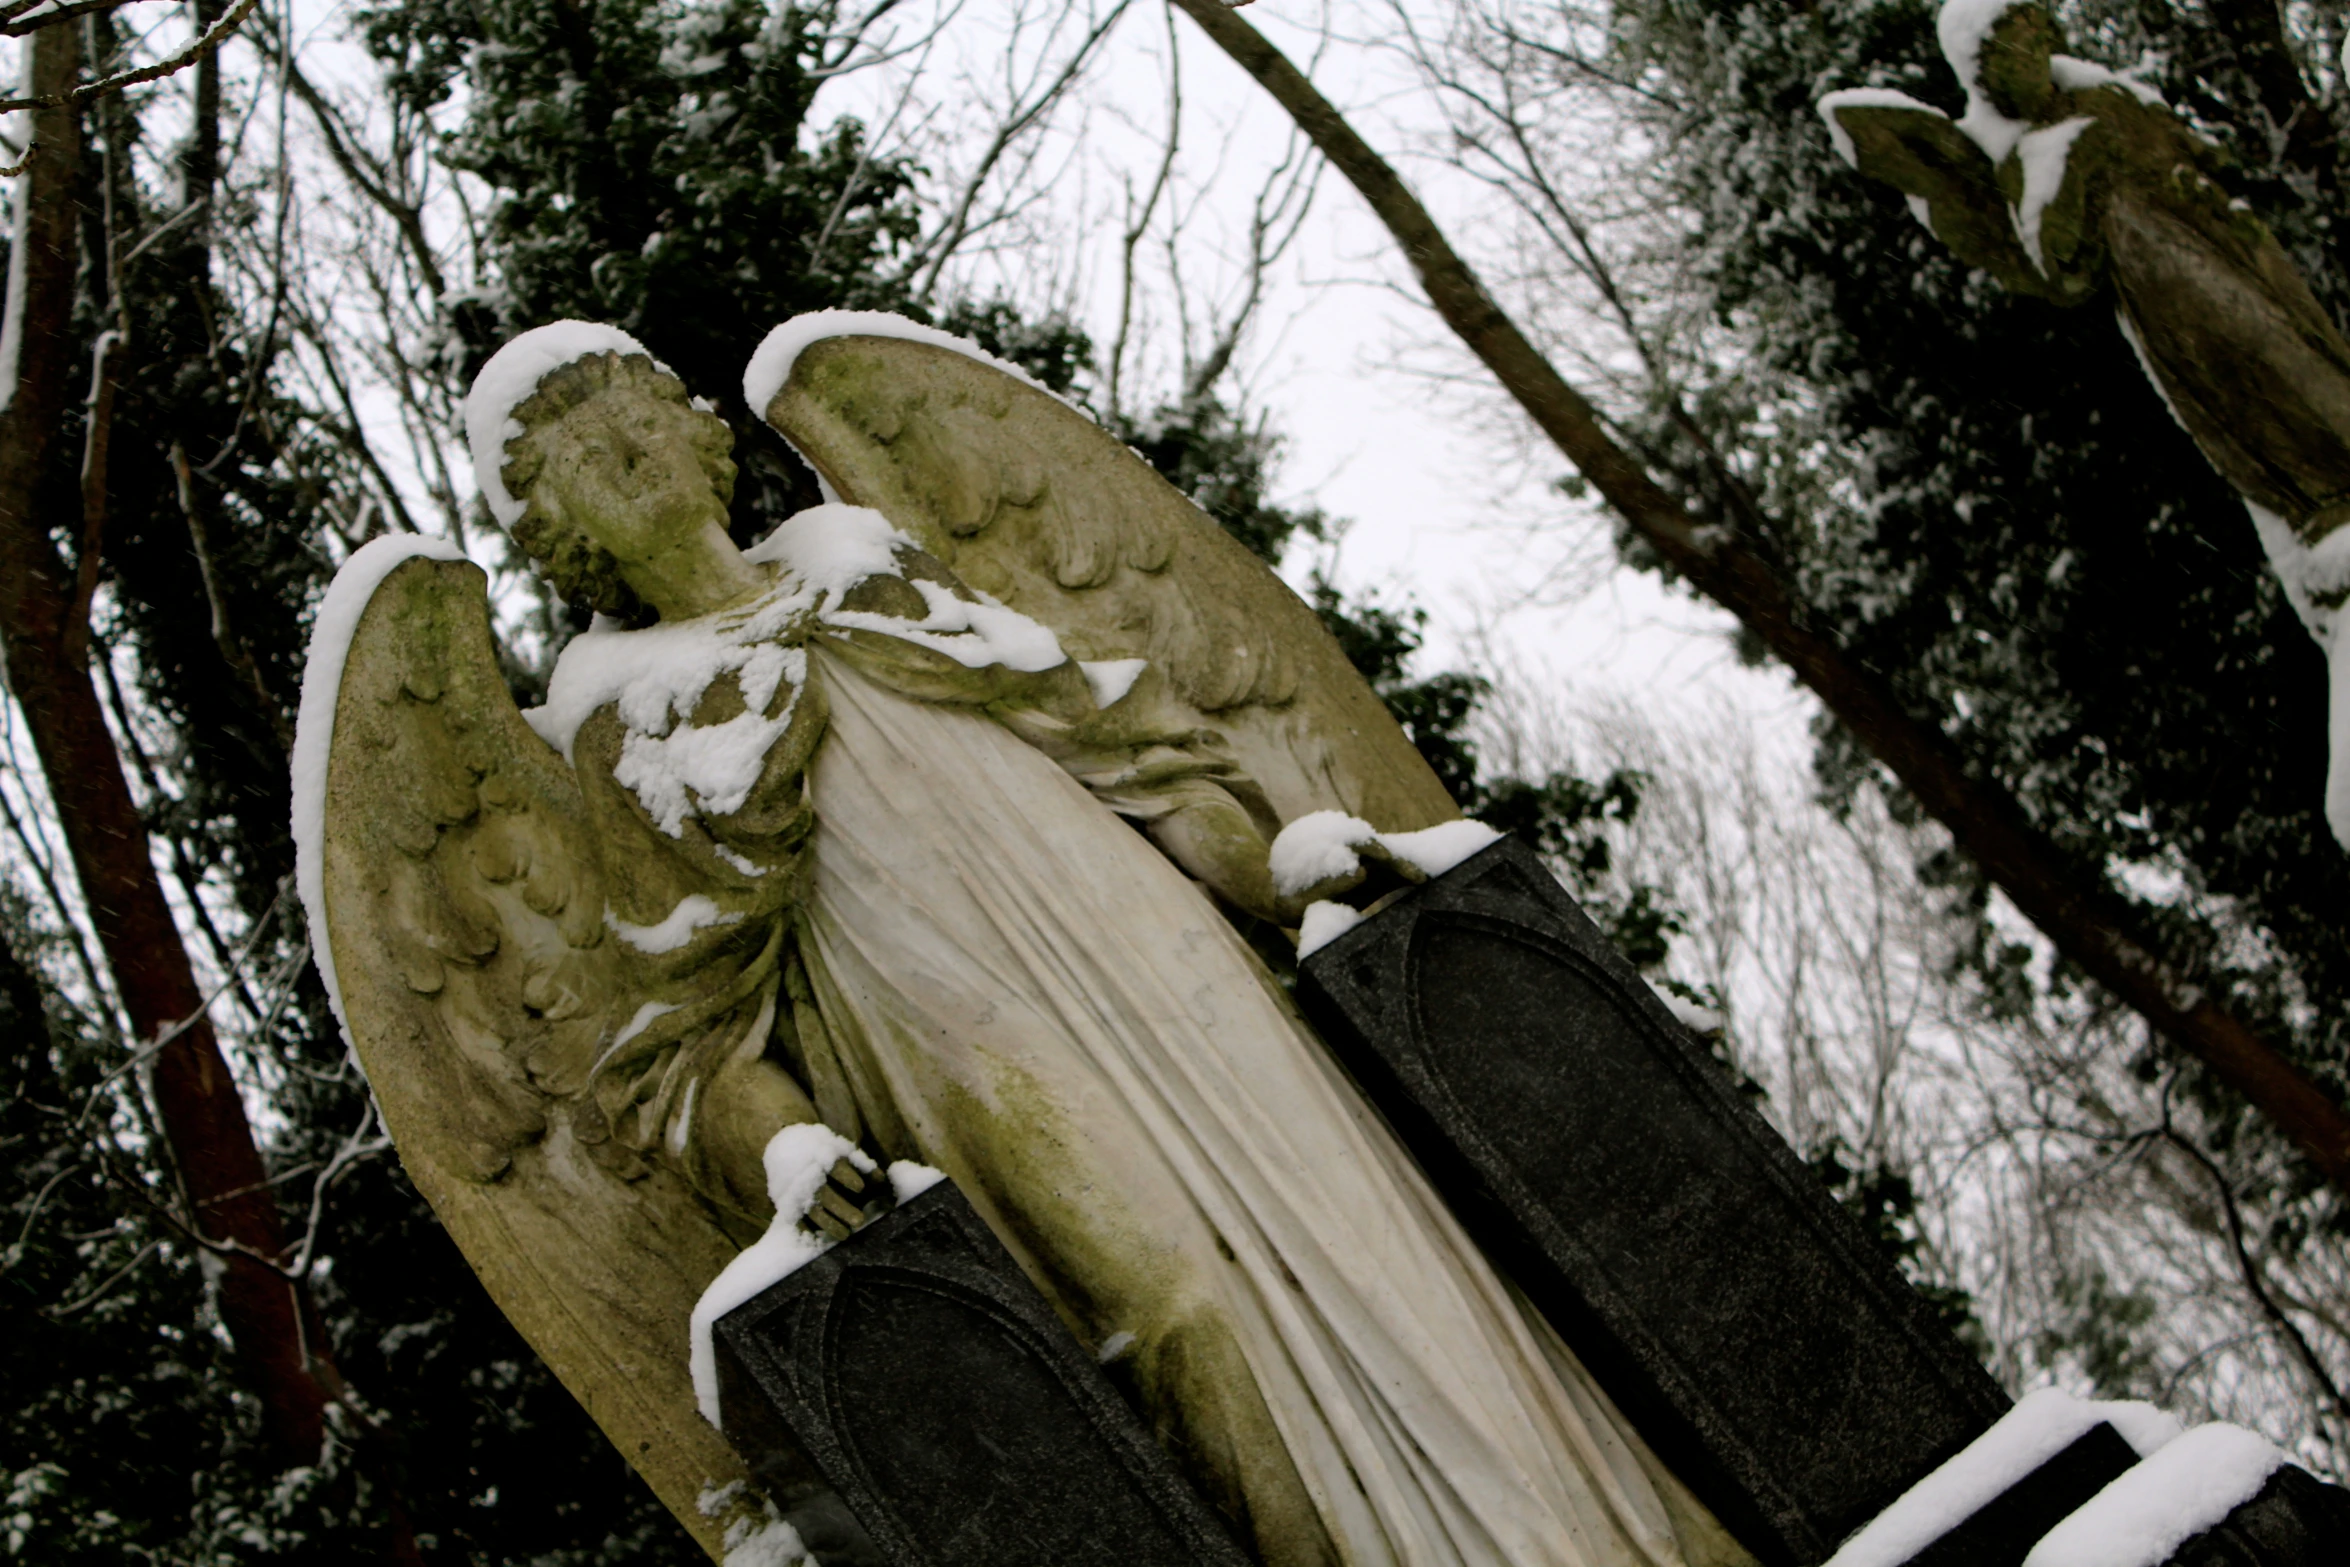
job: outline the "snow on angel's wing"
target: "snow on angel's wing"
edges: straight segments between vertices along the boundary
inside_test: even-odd
[[[818,314],[779,327],[754,360],[745,387],[762,414],[817,470],[844,502],[876,508],[969,583],[1051,628],[1072,657],[1094,664],[1142,658],[1159,667],[1173,693],[1212,722],[1284,821],[1334,808],[1392,830],[1418,829],[1458,815],[1446,792],[1316,616],[1267,566],[1093,420],[954,339],[889,317]]]
[[[582,1091],[590,1069],[632,1007],[629,957],[606,937],[604,883],[575,775],[518,713],[496,662],[482,572],[447,550],[387,539],[353,557],[319,613],[296,756],[297,830],[315,951],[405,1168],[508,1318],[714,1556],[727,1519],[701,1516],[697,1496],[743,1477],[739,1460],[697,1413],[688,1375],[689,1319],[698,1295],[738,1249],[681,1179],[616,1147]]]

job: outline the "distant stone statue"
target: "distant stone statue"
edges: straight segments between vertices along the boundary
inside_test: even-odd
[[[1943,52],[1970,95],[1959,121],[1897,92],[1868,88],[1832,93],[1819,103],[1837,152],[1862,173],[1903,190],[1921,219],[1957,255],[2014,290],[2069,306],[2112,290],[2122,330],[2178,421],[2245,501],[2290,600],[2334,670],[2334,757],[2325,800],[2335,835],[2350,845],[2350,708],[2350,658],[2341,651],[2342,606],[2350,594],[2350,347],[2266,227],[2217,183],[2223,156],[2140,82],[2060,53],[2065,39],[2047,10],[2031,0],[1946,0],[1938,22]]]
[[[783,1128],[821,1121],[870,1153],[944,1170],[1116,1378],[1202,1493],[1266,1567],[1663,1567],[1747,1560],[1627,1428],[1552,1332],[1493,1271],[1303,1026],[1223,908],[1282,927],[1351,870],[1273,876],[1267,845],[1284,821],[1326,809],[1420,830],[1455,816],[1442,790],[1304,604],[1092,422],[966,349],[886,317],[794,322],[752,364],[751,397],[845,501],[801,514],[747,555],[727,541],[728,430],[621,333],[567,323],[516,339],[485,369],[468,411],[484,495],[561,591],[605,616],[562,652],[544,706],[519,712],[498,666],[482,573],[447,549],[381,540],[352,560],[320,613],[297,752],[298,833],[317,956],[408,1170],[510,1318],[713,1555],[759,1520],[738,1459],[700,1415],[687,1372],[688,1319],[703,1288],[773,1217],[760,1157]]]

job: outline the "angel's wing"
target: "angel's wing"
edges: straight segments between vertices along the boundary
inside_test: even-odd
[[[1962,260],[1988,271],[2009,290],[2071,303],[2041,272],[2019,240],[2008,196],[2001,191],[1993,160],[1948,116],[1901,93],[1880,89],[1851,89],[1826,95],[1819,105],[1841,157],[1865,177],[1887,183],[1904,193],[1922,222]]]
[[[846,502],[876,508],[972,585],[1051,627],[1072,656],[1086,662],[1145,658],[1161,666],[1180,696],[1211,718],[1284,821],[1332,807],[1402,831],[1457,817],[1447,793],[1310,608],[1269,569],[1110,434],[1062,402],[973,357],[927,343],[876,335],[826,337],[802,349],[764,414]]]
[[[325,764],[314,939],[325,940],[353,1042],[406,1168],[501,1309],[714,1558],[728,1518],[702,1516],[697,1498],[746,1476],[737,1455],[697,1413],[688,1372],[689,1317],[700,1292],[738,1250],[679,1176],[619,1151],[590,1115],[573,1113],[591,1066],[626,1016],[627,963],[605,939],[603,882],[579,787],[568,765],[522,721],[496,665],[482,572],[464,561],[414,558],[390,570],[359,614],[333,701]]]

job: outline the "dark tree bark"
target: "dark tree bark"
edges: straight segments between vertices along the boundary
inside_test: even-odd
[[[91,919],[124,1008],[142,1041],[180,1030],[152,1059],[151,1080],[156,1105],[198,1232],[224,1257],[218,1307],[264,1409],[272,1438],[289,1462],[313,1463],[322,1450],[335,1377],[302,1288],[279,1268],[287,1246],[267,1174],[150,855],[148,836],[128,787],[86,665],[70,645],[75,576],[51,543],[46,511],[78,501],[78,487],[58,477],[58,442],[83,356],[71,328],[79,217],[75,201],[81,147],[77,111],[54,107],[35,113],[35,154],[20,187],[13,266],[23,269],[0,368],[15,374],[0,421],[0,639],[11,693],[24,714]],[[80,68],[80,30],[60,25],[38,32],[31,47],[34,93],[58,93],[73,85]]]
[[[268,1174],[152,858],[150,843],[90,676],[84,561],[68,566],[51,540],[59,532],[96,548],[103,535],[84,518],[86,482],[60,441],[86,356],[74,330],[74,304],[85,216],[78,208],[83,133],[75,107],[36,110],[34,153],[20,183],[12,265],[21,269],[0,343],[0,526],[0,640],[9,692],[23,712],[92,925],[139,1046],[168,1037],[147,1067],[153,1101],[187,1209],[180,1217],[222,1262],[214,1297],[279,1458],[289,1465],[318,1463],[330,1439],[330,1411],[344,1391],[307,1285],[286,1270],[291,1253]],[[183,155],[183,202],[208,202],[218,178],[220,89],[216,53],[197,61],[196,121]],[[382,1442],[355,1409],[340,1424],[388,1515],[384,1559],[405,1564],[422,1560]],[[45,27],[30,44],[33,96],[63,95],[81,75],[82,29],[74,24]],[[209,247],[201,214],[197,239],[183,251],[182,285],[209,292]],[[221,15],[219,0],[198,0],[200,28]],[[88,272],[103,277],[103,257]]]
[[[2337,1187],[2350,1192],[2350,1117],[2295,1065],[2161,957],[2137,932],[2132,912],[2099,881],[2075,868],[1997,783],[1975,776],[1942,730],[1906,712],[1884,680],[1847,657],[1834,639],[1811,626],[1803,605],[1730,522],[1694,515],[1603,430],[1593,408],[1521,333],[1401,179],[1285,56],[1220,0],[1175,0],[1212,40],[1263,86],[1368,202],[1406,255],[1439,315],[1585,478],[1691,585],[1737,616],[1895,776],[2059,951],[2251,1102]]]

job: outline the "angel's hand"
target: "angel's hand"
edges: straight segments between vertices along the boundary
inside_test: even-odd
[[[795,1229],[803,1239],[820,1244],[838,1242],[895,1205],[895,1185],[879,1165],[847,1138],[820,1122],[805,1122],[785,1127],[770,1139],[763,1158],[775,1214],[769,1233],[770,1238]]]
[[[877,1173],[863,1172],[846,1158],[836,1160],[798,1220],[801,1229],[837,1243],[896,1205],[890,1182]]]
[[[1252,915],[1285,924],[1285,910],[1268,867],[1268,852],[1264,837],[1246,810],[1228,796],[1204,796],[1148,823],[1148,834],[1175,863],[1226,901]]]
[[[1482,824],[1462,819],[1415,832],[1382,834],[1362,819],[1325,810],[1294,820],[1274,839],[1268,865],[1288,924],[1295,925],[1309,905],[1330,900],[1363,909],[1390,894],[1440,875],[1494,841],[1500,834]]]

